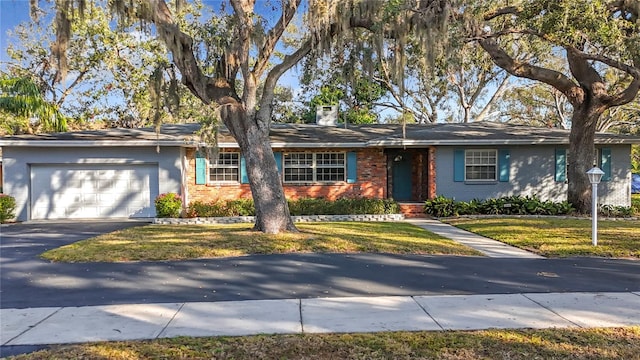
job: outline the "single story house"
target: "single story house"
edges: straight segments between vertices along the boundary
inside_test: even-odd
[[[439,195],[464,201],[513,195],[536,195],[545,200],[566,200],[567,184],[568,131],[564,130],[482,122],[465,124],[400,125],[371,125],[323,126],[312,124],[272,124],[271,143],[287,198],[320,197],[331,199],[342,197],[394,198],[398,201],[417,204]],[[200,151],[199,124],[164,125],[158,135],[153,128],[119,129],[5,137],[0,139],[3,155],[4,192],[17,198],[17,220],[84,218],[151,217],[155,215],[154,200],[160,193],[175,192],[181,194],[185,202],[243,198],[251,196],[243,157],[235,141],[224,128],[219,131],[217,158],[210,158],[207,151]],[[602,204],[630,206],[630,145],[640,143],[640,137],[598,133],[594,161],[605,173],[598,193]]]

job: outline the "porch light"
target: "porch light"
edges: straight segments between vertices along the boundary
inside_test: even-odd
[[[588,171],[587,170],[587,174],[589,178],[589,180],[592,185],[596,185],[600,183],[604,173],[601,169],[597,167],[594,167]]]
[[[589,180],[592,185],[592,245],[597,247],[597,208],[598,210],[597,201],[597,188],[604,174],[604,173],[599,167],[594,167],[587,172]]]

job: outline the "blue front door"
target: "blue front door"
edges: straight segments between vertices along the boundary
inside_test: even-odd
[[[411,154],[403,153],[398,155],[394,156],[392,163],[392,196],[395,201],[406,201],[412,199],[412,167]]]

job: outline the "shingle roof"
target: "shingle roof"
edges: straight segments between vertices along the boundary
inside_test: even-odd
[[[569,131],[563,129],[534,127],[488,122],[463,124],[459,123],[430,124],[426,125],[411,124],[405,125],[403,137],[403,126],[395,124],[356,125],[332,127],[326,127],[313,124],[273,124],[270,136],[273,148],[286,147],[411,147],[435,145],[479,145],[536,144],[569,144]],[[47,134],[10,136],[0,139],[0,146],[90,146],[94,144],[117,146],[197,146],[200,140],[196,132],[201,128],[199,124],[162,125],[161,132],[157,135],[154,128],[97,130]],[[598,133],[596,137],[596,144],[640,144],[640,137],[616,134]],[[218,141],[221,147],[238,147],[226,128],[219,129]]]

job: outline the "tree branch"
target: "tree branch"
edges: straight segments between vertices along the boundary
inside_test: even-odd
[[[611,99],[608,104],[610,106],[618,106],[626,104],[634,100],[634,99],[640,91],[640,78],[634,78],[627,88],[621,92],[611,97]]]
[[[488,116],[489,112],[497,100],[500,99],[505,92],[508,88],[508,86],[510,77],[507,73],[500,83],[498,87],[492,96],[475,118],[475,121],[482,121]]]
[[[495,63],[509,73],[515,76],[543,82],[552,86],[566,95],[568,99],[574,99],[580,95],[575,92],[577,85],[569,78],[560,72],[553,70],[532,65],[531,64],[515,60],[504,51],[499,45],[496,40],[492,38],[477,41],[480,45],[489,55]]]
[[[562,127],[566,130],[568,128],[567,123],[567,117],[564,111],[564,109],[561,99],[562,94],[560,92],[554,91],[553,96],[554,100],[554,104],[553,108],[555,109],[556,113],[560,119]]]
[[[275,94],[274,90],[278,80],[285,72],[294,66],[308,54],[312,48],[312,40],[306,40],[298,50],[291,54],[286,56],[281,63],[273,67],[269,72],[265,80],[262,97],[259,106],[257,117],[259,126],[268,129],[270,125],[272,108],[272,104]]]
[[[501,8],[488,12],[484,14],[483,19],[486,21],[492,20],[498,17],[509,14],[514,15],[515,15],[519,14],[521,10],[518,7],[514,6],[509,6],[507,7]]]
[[[80,82],[88,72],[89,71],[85,69],[85,70],[80,72],[79,74],[74,80],[62,93],[56,103],[57,103],[59,107],[64,101],[66,97],[70,94],[71,90],[80,83]]]
[[[640,78],[640,68],[637,66],[632,66],[599,54],[588,54],[576,49],[578,55],[586,60],[591,60],[595,61],[600,62],[614,68],[627,73],[636,78]]]
[[[296,12],[301,0],[294,0],[289,2],[287,6],[283,9],[283,13],[278,22],[268,33],[264,44],[261,49],[252,73],[259,75],[264,71],[274,50],[277,43],[286,29]]]
[[[588,61],[583,52],[574,47],[568,46],[564,46],[567,54],[567,60],[569,64],[569,68],[574,78],[578,80],[582,86],[590,86],[591,84],[604,81],[600,75]]]
[[[251,0],[230,0],[232,6],[234,10],[234,15],[238,23],[238,31],[237,38],[233,40],[232,52],[233,56],[237,57],[244,80],[242,99],[245,106],[245,110],[251,114],[255,109],[255,95],[257,87],[257,80],[249,68],[250,61],[251,37],[254,28],[254,24],[252,18],[255,1]]]

